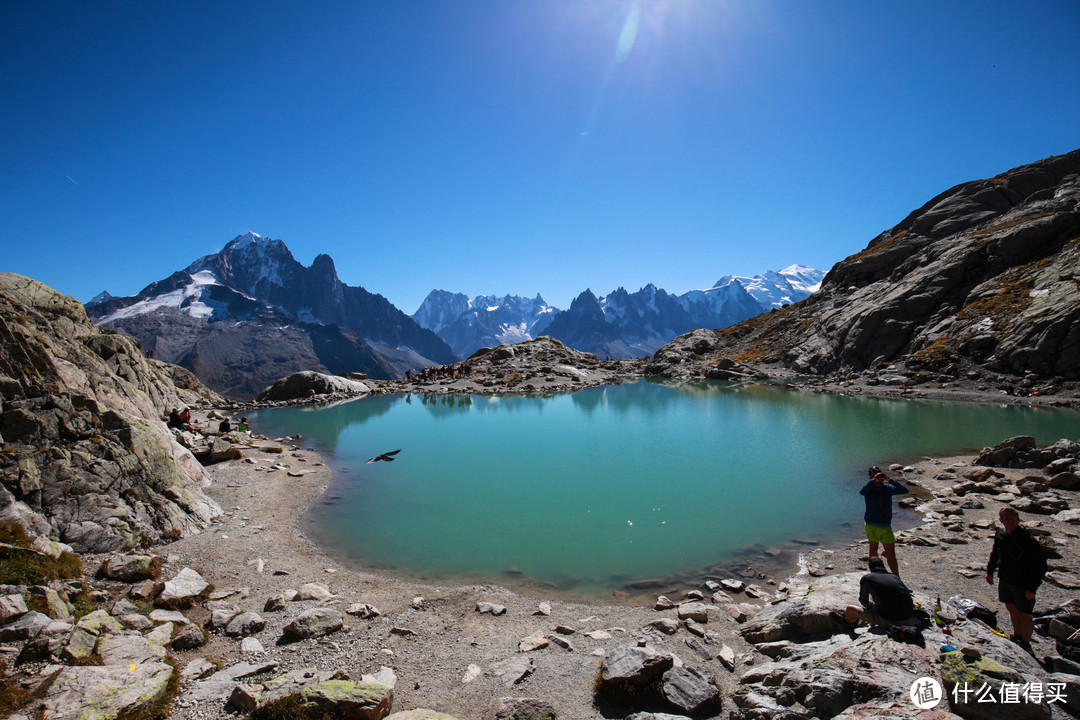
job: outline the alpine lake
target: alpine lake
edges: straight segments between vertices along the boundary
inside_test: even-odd
[[[854,541],[862,537],[862,488],[868,467],[971,452],[1016,435],[1033,435],[1041,446],[1063,438],[1080,439],[1080,413],[1074,410],[1001,404],[952,403],[840,396],[793,391],[777,385],[642,380],[554,395],[384,395],[335,404],[263,410],[250,415],[253,429],[270,437],[301,435],[300,444],[317,450],[334,470],[331,485],[306,516],[306,530],[327,552],[347,565],[435,584],[495,584],[589,600],[717,577],[790,571],[806,546]],[[893,520],[897,529],[914,525],[918,515],[898,509]],[[393,461],[366,462],[369,458],[400,449]]]

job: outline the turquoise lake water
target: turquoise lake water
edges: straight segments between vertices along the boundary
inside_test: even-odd
[[[1080,412],[1058,409],[844,397],[798,392],[771,385],[736,386],[717,382],[638,382],[551,396],[381,396],[330,406],[266,410],[251,416],[254,430],[269,436],[303,435],[302,445],[319,450],[335,470],[330,488],[309,513],[309,531],[331,553],[355,564],[433,582],[540,583],[580,595],[601,595],[643,579],[688,579],[753,557],[763,549],[797,548],[799,542],[828,542],[860,535],[866,467],[978,449],[1015,435],[1032,435],[1043,445],[1064,437],[1080,440]],[[400,448],[396,461],[364,464],[369,457]],[[911,513],[899,513],[897,524],[912,523]]]

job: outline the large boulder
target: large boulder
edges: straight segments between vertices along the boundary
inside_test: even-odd
[[[935,677],[937,673],[937,650],[896,642],[883,635],[867,633],[853,640],[847,635],[837,635],[826,640],[789,647],[790,657],[754,667],[740,677],[740,686],[732,698],[737,708],[730,716],[735,720],[754,720],[776,717],[811,717],[830,718],[855,704],[886,701],[910,703],[908,693],[913,683],[921,677]]]
[[[349,720],[380,720],[390,714],[393,701],[393,690],[381,684],[350,681],[337,673],[307,669],[300,669],[275,678],[262,685],[238,685],[231,697],[232,704],[241,709],[260,713],[264,716],[292,715],[301,710],[306,716],[345,718]]]
[[[665,699],[672,707],[687,715],[695,715],[708,709],[719,707],[721,700],[720,691],[714,679],[701,669],[692,667],[672,667],[662,675],[662,692]]]
[[[664,672],[673,666],[674,658],[670,654],[662,652],[648,645],[643,646],[627,645],[618,647],[604,660],[601,670],[600,683],[598,689],[609,694],[618,694],[622,691],[646,686],[658,679]]]
[[[344,617],[339,611],[324,607],[317,607],[302,613],[298,616],[283,629],[283,635],[282,639],[286,642],[293,642],[325,636],[341,630],[344,624]]]
[[[156,578],[160,575],[161,559],[154,556],[142,554],[117,554],[109,557],[101,564],[100,573],[106,578],[122,582],[129,583]]]
[[[62,668],[50,687],[44,701],[44,715],[52,720],[82,720],[89,718],[133,717],[150,709],[165,696],[174,673],[172,666],[163,662],[146,662],[132,665],[88,666],[75,666]]]
[[[968,720],[1048,720],[1051,716],[1050,706],[1046,703],[1032,703],[1021,701],[1011,703],[1001,702],[1005,684],[1015,687],[1022,686],[1026,682],[1021,674],[990,657],[968,658],[959,651],[943,653],[941,664],[942,684],[953,712]],[[996,700],[988,702],[987,697]]]
[[[211,586],[198,572],[190,568],[185,567],[174,577],[164,583],[163,590],[154,601],[156,606],[172,609],[190,608],[196,601]]]
[[[829,636],[850,629],[843,619],[844,608],[857,601],[859,593],[859,583],[862,573],[850,573],[801,580],[798,584],[793,584],[785,601],[766,606],[739,630],[745,639],[752,643],[764,643],[777,641]]]
[[[363,395],[371,392],[371,388],[361,381],[310,371],[301,371],[279,380],[258,395],[258,401],[265,402],[300,400],[322,395]]]

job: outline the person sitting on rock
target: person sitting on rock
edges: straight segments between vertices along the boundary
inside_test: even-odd
[[[167,427],[189,432],[195,432],[194,428],[191,424],[191,414],[189,409],[178,410],[177,408],[173,408],[170,413]]]
[[[180,417],[178,409],[174,407],[170,410],[167,426],[170,428],[183,429],[184,423]]]
[[[241,433],[248,433],[250,432],[248,424],[248,421],[246,417],[242,417],[237,427],[237,431]]]
[[[884,561],[879,557],[871,557],[868,562],[870,572],[863,576],[860,581],[860,597],[861,608],[852,605],[846,606],[845,619],[848,623],[855,624],[862,621],[876,627],[892,625],[917,625],[918,621],[910,590],[896,574],[887,572]]]
[[[223,434],[227,433],[231,431],[231,424],[230,419],[226,418],[221,421],[218,429],[219,433]]]

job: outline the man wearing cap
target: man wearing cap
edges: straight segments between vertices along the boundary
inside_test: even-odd
[[[869,481],[859,492],[864,497],[866,510],[864,516],[865,529],[869,544],[869,558],[877,558],[879,542],[883,547],[883,554],[893,575],[899,576],[898,564],[895,553],[895,537],[891,527],[892,513],[892,496],[905,494],[909,492],[907,488],[896,480],[889,478],[877,465],[868,469]]]

